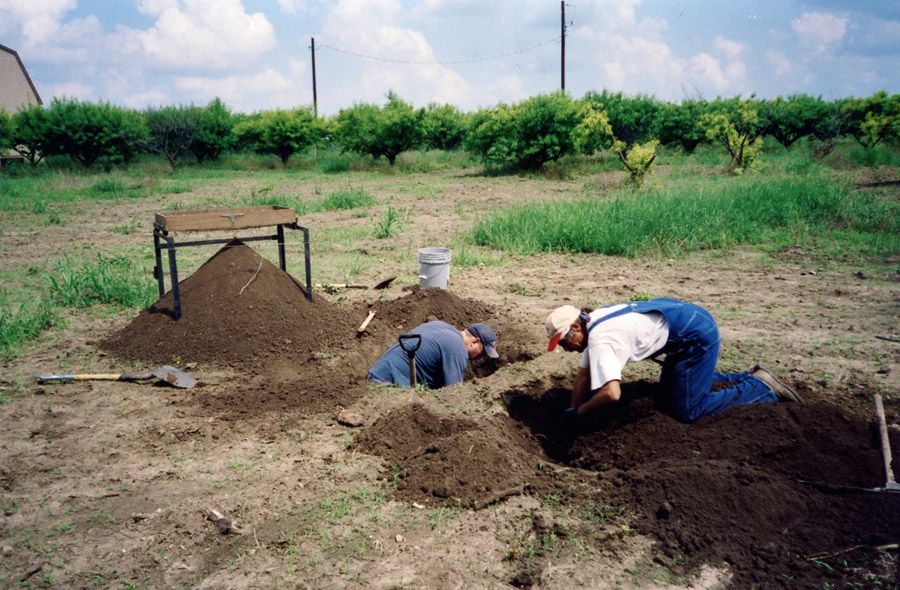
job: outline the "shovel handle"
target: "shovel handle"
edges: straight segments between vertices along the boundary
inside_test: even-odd
[[[55,382],[65,382],[91,380],[122,381],[140,381],[147,380],[153,377],[152,375],[129,375],[118,373],[70,373],[68,374],[45,374],[37,376],[37,382],[40,384]]]
[[[875,403],[882,449],[882,456],[884,465],[886,484],[886,489],[897,485],[893,474],[892,463],[893,460],[890,446],[890,442],[887,428],[882,396],[876,393],[874,396]]]
[[[409,366],[409,379],[411,387],[415,388],[417,386],[415,352],[420,348],[422,339],[421,334],[415,334],[409,333],[399,335],[398,340],[401,349],[407,353]]]

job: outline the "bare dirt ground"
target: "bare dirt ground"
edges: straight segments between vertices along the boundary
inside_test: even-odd
[[[468,251],[485,263],[452,266],[449,291],[416,289],[416,248],[458,244],[456,237],[487,211],[519,200],[579,195],[585,182],[453,175],[357,176],[350,183],[375,195],[379,203],[365,217],[351,211],[316,213],[300,220],[312,230],[314,281],[374,283],[397,275],[389,289],[318,292],[310,305],[295,282],[273,265],[274,249],[262,242],[180,250],[184,318],[172,320],[170,295],[143,313],[71,312],[67,329],[48,334],[3,366],[0,453],[0,583],[3,587],[104,588],[758,588],[897,587],[900,496],[858,490],[881,486],[885,479],[871,395],[884,394],[895,454],[900,452],[898,259],[874,260],[857,267],[829,261],[798,248],[701,253],[678,260],[552,254],[530,257]],[[724,341],[720,369],[738,371],[763,361],[808,400],[808,404],[744,407],[686,425],[669,418],[654,402],[656,367],[651,362],[628,367],[625,403],[573,435],[556,427],[578,355],[546,353],[543,320],[550,309],[563,303],[593,305],[628,299],[638,293],[682,298],[705,305],[718,320]],[[348,178],[311,180],[249,175],[162,199],[83,205],[65,211],[66,224],[50,230],[17,219],[0,238],[3,272],[23,275],[66,252],[151,250],[152,215],[177,201],[183,208],[233,204],[233,198],[266,184],[275,193],[312,197],[345,187]],[[400,332],[434,317],[461,326],[473,321],[490,321],[498,331],[501,360],[494,366],[477,366],[465,384],[437,391],[403,390],[366,383],[366,369]],[[202,382],[188,391],[155,384],[88,382],[39,387],[33,378],[40,373],[151,368],[176,363]],[[388,204],[401,212],[402,224],[393,238],[376,240],[372,230]],[[296,236],[288,235],[289,273],[302,280],[302,253]],[[377,313],[362,336],[355,330],[371,309]],[[138,222],[136,234],[113,233],[110,228]],[[210,509],[229,519],[214,523]]]

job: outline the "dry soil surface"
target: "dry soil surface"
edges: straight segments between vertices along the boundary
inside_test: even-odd
[[[869,261],[863,269],[823,260],[795,247],[769,254],[752,249],[697,254],[681,260],[631,260],[592,255],[488,256],[483,265],[452,265],[449,290],[416,288],[415,248],[450,244],[485,211],[524,198],[556,198],[582,191],[579,181],[415,176],[358,179],[359,186],[403,211],[404,223],[395,237],[381,241],[372,236],[373,219],[346,212],[318,213],[300,221],[311,228],[315,280],[341,282],[341,260],[362,260],[352,280],[368,284],[397,275],[388,290],[317,290],[309,303],[299,281],[301,250],[291,235],[289,275],[270,262],[272,251],[240,241],[183,254],[182,319],[173,319],[171,293],[140,313],[73,313],[68,328],[48,335],[4,365],[0,468],[0,583],[5,587],[114,588],[748,588],[897,587],[900,495],[868,490],[886,483],[872,394],[883,393],[893,448],[900,454],[897,327],[900,323],[897,259]],[[658,403],[655,364],[629,365],[622,403],[571,433],[557,426],[578,356],[544,352],[543,318],[558,304],[592,305],[631,298],[637,294],[677,297],[703,304],[717,317],[723,337],[722,369],[741,370],[762,361],[802,394],[808,403],[743,407],[685,425],[672,419]],[[435,391],[399,389],[365,382],[366,370],[399,333],[432,318],[458,325],[487,320],[498,331],[499,362],[475,364],[465,384]],[[73,225],[51,233],[25,227],[0,237],[6,252],[3,271],[14,272],[61,252],[78,235],[100,251],[151,246],[150,234],[124,235],[107,229],[135,217],[144,225],[164,203],[142,204],[123,202],[72,213]],[[194,389],[176,389],[160,383],[81,382],[37,386],[34,375],[64,370],[140,370],[173,363],[201,381]],[[180,196],[183,206],[235,189],[227,184]],[[279,189],[304,194],[328,189],[288,178]],[[356,329],[371,310],[375,317],[362,334]]]

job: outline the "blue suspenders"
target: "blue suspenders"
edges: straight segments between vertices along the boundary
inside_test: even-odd
[[[634,303],[630,303],[621,309],[611,313],[596,320],[587,327],[587,331],[589,335],[591,330],[599,324],[607,320],[615,318],[625,314],[635,312],[636,305]]]

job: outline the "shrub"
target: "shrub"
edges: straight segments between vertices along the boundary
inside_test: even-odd
[[[12,135],[11,142],[14,150],[29,162],[33,166],[42,160],[46,152],[47,142],[47,113],[41,105],[32,105],[15,113],[12,117]]]
[[[389,92],[384,109],[370,104],[358,104],[338,112],[335,137],[342,150],[371,155],[376,160],[384,155],[390,165],[394,165],[397,157],[401,153],[419,146],[423,138],[422,119],[422,110],[416,110],[397,96],[394,92]]]
[[[107,166],[130,162],[145,146],[148,136],[148,131],[143,118],[139,113],[104,103],[94,104],[75,100],[55,99],[46,113],[45,151],[47,155],[67,155],[88,168],[99,162]]]
[[[193,139],[190,144],[190,150],[199,162],[218,159],[221,154],[229,149],[235,141],[232,134],[233,118],[229,110],[219,98],[215,98],[204,108],[199,110],[199,121]]]
[[[201,110],[192,106],[178,106],[149,110],[145,113],[145,117],[149,132],[148,149],[164,156],[173,169],[177,168],[182,159],[191,153],[191,146],[194,142],[197,135],[201,119]]]
[[[530,98],[514,106],[502,104],[493,109],[479,111],[472,117],[465,142],[466,148],[479,156],[488,168],[518,168],[526,170],[537,170],[548,162],[557,160],[574,151],[573,133],[581,118],[581,107],[562,92]]]

